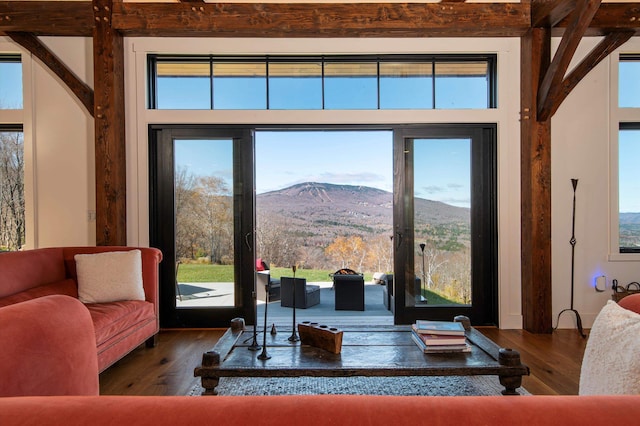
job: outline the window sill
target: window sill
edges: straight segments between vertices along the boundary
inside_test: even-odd
[[[614,262],[624,262],[628,261],[635,262],[640,262],[640,253],[612,253],[614,254],[609,254],[608,259],[609,261]]]

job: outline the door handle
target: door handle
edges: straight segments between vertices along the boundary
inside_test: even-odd
[[[245,243],[247,247],[250,252],[252,251],[252,246],[250,242],[250,237],[252,236],[252,232],[248,232],[245,236]]]

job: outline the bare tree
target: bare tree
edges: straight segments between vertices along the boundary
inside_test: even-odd
[[[283,218],[271,215],[259,215],[257,219],[257,254],[272,266],[288,267],[294,264],[306,263],[307,259],[303,259],[303,253],[300,249],[302,246],[300,239],[295,235],[291,233]]]
[[[25,242],[25,212],[24,189],[24,148],[22,132],[0,132],[0,248],[11,250],[19,250]]]
[[[196,179],[184,168],[179,168],[175,174],[174,190],[176,223],[175,228],[175,239],[176,257],[179,259],[195,259],[201,237],[199,220],[196,213],[198,202],[196,188]]]
[[[377,235],[366,239],[367,257],[365,267],[366,268],[373,272],[391,272],[393,269],[393,249],[391,241],[388,235]]]
[[[436,248],[433,244],[427,243],[426,242],[424,250],[424,271],[421,271],[425,282],[428,289],[434,289],[438,287],[437,284],[438,281],[436,277],[438,272],[448,261],[444,255],[444,253]],[[417,248],[416,251],[416,265],[422,265],[422,250]]]
[[[234,240],[233,231],[233,212],[232,195],[224,180],[218,177],[210,176],[201,176],[196,180],[197,184],[195,189],[198,200],[198,213],[203,233],[206,237],[206,246],[212,263],[226,263],[233,259],[233,244]]]

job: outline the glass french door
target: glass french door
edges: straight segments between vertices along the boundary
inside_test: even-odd
[[[418,319],[451,320],[458,315],[467,315],[474,325],[497,324],[497,242],[496,219],[496,153],[495,126],[430,126],[402,129],[394,132],[394,234],[392,238],[394,246],[395,322],[401,324],[411,323]]]
[[[161,327],[227,327],[233,317],[244,317],[250,325],[255,320],[251,294],[253,290],[254,209],[253,144],[252,131],[239,129],[229,130],[202,128],[159,127],[151,129],[150,149],[151,169],[150,190],[151,244],[163,251],[163,261],[160,266],[161,294],[160,313]]]
[[[467,315],[474,325],[497,324],[496,125],[425,125],[385,127],[393,136],[393,227],[389,233],[393,256],[393,280],[390,303],[396,324],[409,324],[418,319],[450,320],[457,315]],[[242,317],[251,325],[256,321],[252,294],[255,288],[256,230],[255,128],[238,128],[160,126],[150,128],[150,191],[151,245],[163,251],[164,259],[160,266],[161,294],[161,323],[163,327],[227,327],[231,318]],[[299,155],[306,155],[308,150],[301,149]]]

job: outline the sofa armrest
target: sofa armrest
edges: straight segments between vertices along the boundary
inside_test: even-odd
[[[50,295],[0,308],[0,322],[2,329],[0,340],[0,396],[67,395],[95,395],[99,393],[97,352],[93,323],[86,307],[78,300],[72,297],[61,295]]]

